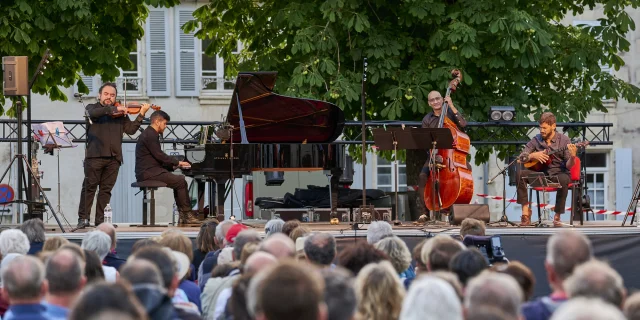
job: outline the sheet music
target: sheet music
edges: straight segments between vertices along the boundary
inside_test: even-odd
[[[64,126],[63,122],[58,121],[56,122],[49,122],[37,124],[32,124],[31,127],[35,133],[34,137],[37,141],[41,143],[44,148],[65,148],[76,147],[77,145],[73,144],[71,139],[68,135],[68,131]]]

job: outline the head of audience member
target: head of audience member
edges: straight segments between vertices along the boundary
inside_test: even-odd
[[[462,303],[464,298],[464,289],[461,282],[456,274],[452,272],[448,271],[434,271],[436,272],[431,272],[427,274],[424,274],[419,277],[421,277],[426,275],[438,278],[445,281],[453,288],[456,293],[458,297],[460,302]]]
[[[127,280],[131,285],[146,284],[156,285],[161,288],[164,287],[161,273],[159,268],[152,262],[146,259],[134,258],[123,265],[120,271],[120,278]]]
[[[235,244],[235,240],[239,233],[243,231],[248,229],[248,227],[242,224],[237,223],[230,226],[225,235],[225,246],[234,246]]]
[[[551,320],[626,320],[625,316],[617,307],[605,302],[600,299],[579,297],[580,298],[571,299],[560,306],[552,315]]]
[[[286,319],[293,320],[297,319],[304,320],[323,320],[327,319],[327,308],[323,298],[324,284],[318,272],[309,272],[309,269],[299,264],[291,262],[283,262],[268,270],[264,271],[265,275],[258,288],[258,299],[259,311],[256,316],[256,320],[269,320]],[[284,301],[288,303],[281,303]]]
[[[415,262],[415,270],[416,274],[427,271],[426,265],[424,261],[422,260],[421,253],[423,247],[428,240],[429,239],[425,239],[421,241],[413,248],[412,253],[412,257]]]
[[[277,264],[278,260],[276,257],[269,253],[261,251],[257,251],[247,258],[246,262],[243,265],[243,274],[254,274],[269,267],[269,266]]]
[[[431,250],[426,261],[427,265],[427,269],[431,272],[441,270],[449,270],[449,265],[454,256],[459,253],[466,250],[466,247],[460,242],[450,237],[449,238],[450,241],[442,241],[434,243],[430,248]]]
[[[509,263],[505,263],[497,264],[491,267],[491,270],[497,272],[507,274],[513,277],[520,286],[523,291],[524,295],[524,300],[527,301],[533,297],[533,293],[535,285],[535,277],[532,271],[526,266],[522,263],[518,261],[510,261]]]
[[[133,244],[131,249],[131,253],[134,254],[139,250],[143,248],[149,247],[153,247],[162,248],[162,244],[161,246],[158,241],[150,238],[145,238],[147,239],[142,239],[138,240]]]
[[[307,260],[304,249],[306,240],[307,240],[308,236],[304,236],[302,237],[298,237],[295,242],[295,251],[296,251],[295,255],[295,259],[303,261]]]
[[[399,237],[393,236],[389,236],[375,243],[374,246],[377,249],[385,253],[389,258],[389,260],[398,274],[402,273],[410,266],[411,262],[411,254],[406,244]]]
[[[149,316],[150,319],[164,319],[173,312],[171,299],[166,295],[166,291],[163,286],[163,282],[160,270],[157,266],[150,261],[143,259],[137,259],[133,258],[121,267],[120,272],[120,278],[128,281],[132,286],[135,294]]]
[[[474,309],[474,314],[468,314],[465,318],[465,320],[516,320],[513,317],[508,315],[503,311],[496,307],[492,306],[481,306]]]
[[[90,251],[94,251],[98,256],[101,262],[103,261],[110,251],[111,245],[111,238],[105,233],[101,231],[93,231],[85,234],[81,244],[82,248]]]
[[[315,233],[305,238],[304,245],[304,252],[308,261],[320,266],[330,266],[335,258],[336,254],[336,242],[334,237],[329,233]]]
[[[488,267],[486,260],[477,248],[469,248],[471,249],[460,251],[454,255],[449,264],[449,270],[456,274],[463,285],[466,286],[469,279],[474,277],[479,274]],[[432,253],[436,251],[432,251]]]
[[[48,281],[48,292],[46,298],[48,303],[64,307],[65,308],[70,308],[72,304],[77,298],[86,284],[87,280],[84,274],[84,264],[74,251],[63,249],[53,253],[47,261],[45,269],[46,280]]]
[[[564,229],[552,235],[547,242],[545,265],[548,281],[553,291],[564,292],[563,282],[572,274],[574,269],[579,265],[590,260],[593,256],[593,252],[590,240],[585,235],[580,232],[571,230]]]
[[[44,297],[48,290],[48,283],[45,278],[45,271],[42,262],[36,258],[31,256],[22,255],[14,258],[9,262],[2,266],[1,275],[3,287],[2,288],[2,295],[8,299],[10,305],[15,305],[38,304]]]
[[[85,249],[84,251],[85,261],[85,266],[84,270],[85,276],[87,280],[87,284],[91,284],[97,282],[105,281],[105,276],[103,267],[102,262],[99,257],[97,253],[93,251]]]
[[[207,253],[216,250],[219,246],[216,239],[215,235],[216,229],[219,224],[218,220],[212,219],[207,221],[202,224],[199,232],[196,238],[196,249],[203,253]]]
[[[260,242],[261,239],[258,233],[254,230],[243,230],[237,234],[237,235],[233,240],[233,253],[232,251],[234,261],[240,261],[243,248],[247,243],[256,242]],[[235,226],[235,224],[230,230],[230,232],[226,235],[228,236],[231,232]],[[237,224],[240,225],[242,224]]]
[[[502,310],[514,319],[520,317],[520,306],[523,301],[523,292],[517,283],[511,276],[486,270],[479,275],[471,279],[467,284],[464,300],[465,315],[470,315],[474,313],[476,308],[486,306],[493,306]]]
[[[376,243],[386,237],[392,236],[393,234],[392,226],[385,221],[373,221],[369,226],[367,230],[367,242],[372,245]]]
[[[85,251],[77,244],[72,242],[68,242],[68,243],[62,245],[58,250],[62,250],[64,249],[69,250],[75,254],[80,259],[84,266],[86,260]]]
[[[293,220],[286,221],[282,228],[282,233],[283,233],[288,236],[290,236],[290,235],[293,230],[301,225],[301,223],[300,221],[296,219],[291,219]]]
[[[457,241],[450,236],[442,234],[439,234],[432,238],[426,240],[424,244],[420,253],[420,256],[428,271],[434,271],[430,269],[430,264],[429,257],[434,247],[440,247],[444,244],[456,244],[462,248],[464,248],[464,246],[461,242]],[[447,245],[446,248],[452,248],[454,245]],[[444,263],[441,260],[440,263]],[[447,266],[448,268],[448,261]]]
[[[357,310],[357,317],[364,319],[397,319],[400,314],[404,297],[406,292],[404,287],[393,266],[389,261],[380,261],[382,262],[368,264],[360,271],[356,277],[354,286],[358,303]]]
[[[248,288],[253,277],[253,274],[243,274],[235,280],[232,287],[232,291],[231,296],[227,302],[226,309],[233,315],[233,319],[244,320],[249,320],[253,318],[249,312],[248,307],[248,303],[247,296]]]
[[[439,278],[431,276],[423,276],[413,282],[403,303],[400,319],[407,320],[438,320],[442,319],[453,320],[463,320],[463,314],[461,302],[455,291],[449,283]]]
[[[128,282],[120,281],[116,283],[98,283],[91,286],[86,290],[82,294],[72,308],[69,316],[69,320],[81,320],[90,319],[106,311],[111,311],[116,310],[125,314],[135,319],[148,319],[147,314],[142,306],[134,294],[132,289]]]
[[[177,267],[169,253],[160,247],[149,246],[139,250],[131,257],[128,259],[136,259],[147,260],[154,264],[159,269],[162,280],[162,285],[165,290],[167,290],[167,295],[173,297],[179,284],[179,280],[177,272]]]
[[[96,230],[101,231],[108,235],[111,241],[110,251],[115,251],[117,243],[117,240],[116,229],[113,224],[109,223],[102,223],[96,227]]]
[[[215,235],[215,239],[218,246],[218,247],[223,248],[230,244],[228,242],[227,244],[226,236],[229,230],[233,225],[237,224],[235,221],[231,220],[225,220],[221,222],[216,226]]]
[[[0,254],[4,257],[10,253],[15,253],[23,255],[28,253],[30,248],[30,244],[29,240],[25,234],[21,230],[17,229],[8,229],[0,232]]]
[[[636,292],[628,297],[625,301],[623,308],[624,313],[628,320],[640,320],[640,292]]]
[[[357,305],[357,300],[354,287],[354,279],[348,270],[338,267],[336,268],[323,268],[320,272],[324,280],[325,285],[324,294],[324,300],[328,310],[328,320],[352,320],[355,314]]]
[[[295,253],[295,244],[290,238],[285,235],[281,233],[276,233],[269,237],[264,240],[260,245],[260,250],[270,253],[278,259],[290,258],[294,257]]]
[[[624,286],[623,280],[619,273],[604,262],[593,259],[576,267],[571,275],[564,282],[563,286],[567,295],[571,298],[581,297],[592,298],[598,298],[617,307],[622,308],[626,294],[626,290]]]
[[[283,227],[285,223],[282,219],[278,218],[276,218],[268,221],[265,225],[265,231],[266,237],[268,237],[274,234],[278,233],[282,233]]]
[[[37,218],[33,218],[25,221],[20,225],[20,229],[27,237],[30,243],[44,243],[46,239],[45,232],[45,227],[44,223],[41,219]]]
[[[160,239],[159,243],[163,246],[175,251],[182,253],[187,256],[189,262],[193,261],[193,248],[191,240],[187,236],[180,232],[173,232],[167,234]],[[189,270],[185,275],[185,277],[189,277]]]
[[[44,243],[42,251],[55,251],[65,244],[69,243],[69,241],[65,238],[61,236],[55,236],[48,238]]]
[[[463,240],[466,235],[481,236],[485,236],[486,227],[484,222],[480,220],[472,218],[465,218],[461,224],[460,231],[460,235]]]
[[[250,256],[259,251],[260,242],[249,242],[243,246],[243,249],[241,255],[240,261],[240,265],[244,265]]]
[[[308,235],[312,232],[311,229],[305,226],[298,226],[298,227],[292,230],[289,235],[290,239],[295,243],[298,239],[302,237],[306,237]]]
[[[338,265],[339,265],[351,271],[355,276],[359,273],[363,267],[371,263],[379,262],[385,260],[389,260],[389,257],[383,252],[377,249],[373,245],[366,243],[358,243],[358,244],[347,246],[340,251],[337,258]]]

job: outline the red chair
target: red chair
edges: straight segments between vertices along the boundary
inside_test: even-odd
[[[574,217],[574,213],[578,204],[576,202],[576,189],[580,188],[581,165],[580,158],[576,156],[574,159],[574,165],[570,168],[570,172],[571,182],[568,186],[571,190],[571,205],[572,211],[570,221],[570,225],[574,226],[573,225]],[[533,191],[536,191],[537,206],[538,214],[538,221],[537,226],[542,225],[541,215],[540,200],[540,192],[546,193],[547,192],[557,192],[560,188],[550,187],[530,187],[529,199],[531,199]],[[583,225],[583,213],[580,216],[580,224]],[[578,209],[582,212],[582,207]]]

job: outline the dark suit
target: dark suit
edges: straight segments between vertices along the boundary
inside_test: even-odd
[[[179,161],[163,152],[159,140],[159,134],[152,126],[148,126],[138,138],[136,146],[136,158],[135,173],[137,181],[153,180],[165,182],[168,187],[174,189],[174,198],[180,212],[191,212],[191,206],[188,194],[188,188],[184,176],[171,173],[168,169],[172,169],[178,165]]]
[[[102,223],[104,219],[104,209],[110,201],[112,189],[116,182],[120,165],[123,161],[122,152],[122,142],[123,134],[134,134],[140,127],[143,118],[140,114],[133,122],[128,116],[113,118],[112,114],[118,111],[115,106],[103,106],[100,102],[86,106],[87,112],[93,123],[89,125],[86,149],[86,157],[84,163],[84,171],[85,175],[81,192],[78,214],[79,218],[88,220],[93,204],[95,193],[98,189],[95,225]]]

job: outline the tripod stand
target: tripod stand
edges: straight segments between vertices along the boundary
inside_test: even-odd
[[[16,203],[29,205],[36,203],[35,201],[25,200],[22,197],[22,184],[27,185],[27,180],[23,168],[26,168],[32,182],[34,182],[37,188],[38,193],[44,198],[61,231],[64,233],[66,232],[61,223],[53,207],[45,193],[38,179],[34,175],[33,170],[27,159],[26,155],[22,154],[22,104],[19,100],[16,104],[18,123],[17,133],[18,135],[18,153],[14,156],[0,179],[0,182],[2,182],[14,163],[18,160],[17,164],[18,166],[18,199],[7,203]]]
[[[503,190],[502,194],[503,210],[500,219],[488,224],[490,225],[498,223],[506,223],[512,226],[516,226],[518,225],[508,220],[506,213],[506,173],[509,168],[518,161],[518,157],[506,166],[497,174],[488,181],[487,185],[491,184],[501,174],[503,178]]]

